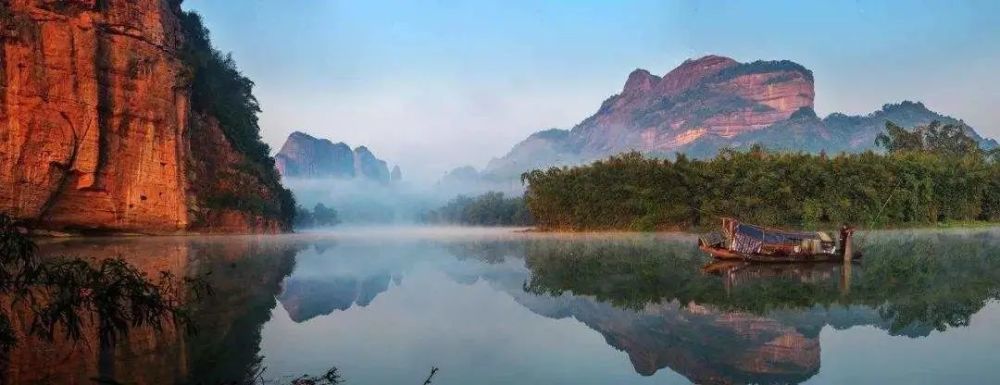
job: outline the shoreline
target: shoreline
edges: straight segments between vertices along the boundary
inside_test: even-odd
[[[535,235],[639,235],[643,234],[656,235],[695,235],[714,230],[716,227],[699,227],[687,229],[670,229],[646,231],[623,229],[580,229],[562,228],[548,229],[536,227],[470,226],[426,225],[401,227],[393,224],[367,225],[363,227],[351,226],[340,226],[327,229],[331,233],[337,232],[348,233],[359,228],[378,229],[388,231],[418,228],[427,230],[442,229],[452,229],[507,230],[512,234]],[[38,229],[25,231],[29,237],[39,239],[116,238],[149,238],[225,236],[265,236],[314,235],[325,232],[306,230],[279,232],[183,232],[161,233],[123,232],[103,232],[99,233],[71,232]],[[898,225],[874,227],[856,227],[857,231],[871,232],[877,231],[926,230],[959,230],[1000,228],[1000,222],[972,221],[974,222],[953,222],[933,224]],[[837,227],[822,227],[802,231],[813,231],[836,232]],[[783,229],[797,229],[791,226],[774,226]]]

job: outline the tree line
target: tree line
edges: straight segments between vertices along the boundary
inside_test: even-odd
[[[333,226],[341,223],[337,210],[332,207],[328,207],[321,203],[317,203],[314,207],[312,211],[302,206],[297,206],[296,213],[294,219],[294,228],[306,228],[328,226]]]
[[[692,160],[679,153],[675,160],[648,158],[636,152],[623,154],[582,166],[536,170],[522,174],[522,181],[528,184],[524,200],[537,225],[543,229],[596,230],[610,229],[655,230],[687,229],[715,225],[719,217],[728,216],[763,225],[791,225],[809,228],[829,227],[844,223],[870,227],[931,224],[956,221],[998,221],[1000,215],[1000,150],[982,150],[966,133],[963,125],[934,123],[908,131],[888,121],[885,132],[875,140],[881,151],[837,155],[769,152],[759,145],[745,151],[725,149],[709,160]]]
[[[475,197],[461,195],[451,200],[441,207],[427,212],[421,216],[420,220],[425,223],[440,224],[452,224],[476,226],[527,226],[534,223],[522,197],[506,197],[502,192],[489,192]]]

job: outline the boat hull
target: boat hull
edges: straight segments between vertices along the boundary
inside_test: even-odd
[[[721,260],[739,261],[769,263],[813,262],[835,262],[843,260],[843,256],[839,254],[820,253],[816,254],[800,254],[778,255],[750,254],[740,253],[724,248],[701,245],[699,248],[703,251],[711,255],[715,258]]]

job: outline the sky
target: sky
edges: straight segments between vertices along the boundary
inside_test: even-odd
[[[1000,1],[598,1],[576,0],[550,1],[454,1],[186,0],[181,7],[201,13],[217,48],[232,55],[243,72],[256,83],[255,93],[261,104],[262,137],[276,152],[290,132],[300,131],[353,146],[364,145],[391,165],[399,164],[407,180],[434,181],[455,166],[471,165],[480,168],[535,131],[554,127],[569,129],[596,111],[602,101],[620,91],[629,72],[641,67],[661,76],[687,59],[715,53],[742,61],[789,59],[814,71],[816,92],[815,108],[822,117],[832,112],[866,114],[892,101],[919,100],[935,111],[963,119],[985,137],[1000,138],[1000,25]]]

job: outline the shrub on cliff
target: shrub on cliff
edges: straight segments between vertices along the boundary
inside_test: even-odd
[[[246,169],[273,192],[267,207],[254,213],[274,216],[290,227],[295,214],[294,196],[282,186],[268,145],[261,141],[258,117],[260,106],[252,91],[254,83],[240,72],[230,54],[225,54],[212,47],[208,32],[197,13],[189,11],[179,15],[184,37],[184,48],[181,57],[190,70],[192,110],[214,117],[218,122],[227,140],[248,162]]]

